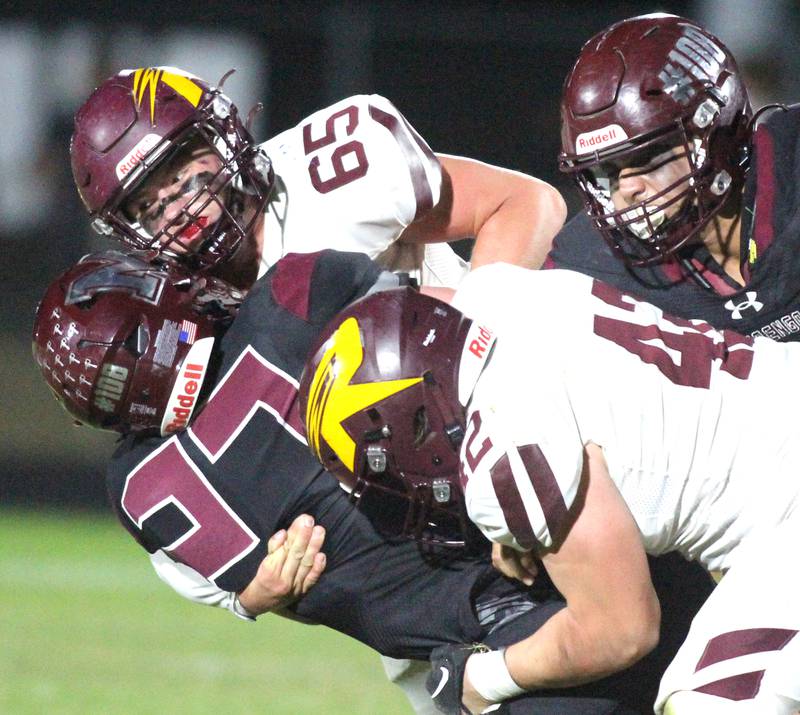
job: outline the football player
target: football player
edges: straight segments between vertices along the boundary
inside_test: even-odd
[[[469,267],[446,242],[467,237],[476,238],[470,257],[473,266],[499,259],[538,268],[567,212],[558,191],[532,177],[461,157],[436,155],[389,100],[377,95],[353,96],[317,112],[263,144],[255,143],[235,104],[217,87],[178,68],[158,67],[121,71],[101,84],[77,111],[70,149],[75,184],[97,231],[140,249],[155,249],[216,274],[241,287],[248,287],[285,253],[312,252],[326,247],[365,252],[390,269],[404,271],[425,285],[455,286]]]
[[[562,99],[562,148],[559,167],[574,178],[587,210],[570,221],[556,238],[547,265],[576,269],[630,291],[677,316],[702,318],[717,327],[780,340],[800,339],[800,282],[791,277],[800,274],[798,233],[793,220],[798,207],[794,189],[799,157],[796,142],[800,108],[769,105],[754,114],[735,58],[720,40],[693,21],[672,15],[654,14],[627,19],[600,32],[585,44],[565,82]]]
[[[459,534],[458,509],[439,510],[455,517],[447,526],[448,543],[427,542],[430,559],[394,526],[388,535],[377,530],[366,509],[354,509],[350,498],[309,452],[298,408],[297,385],[306,355],[325,323],[343,307],[372,289],[398,286],[400,277],[379,270],[364,254],[291,254],[277,263],[250,291],[228,328],[241,296],[221,282],[146,263],[134,256],[108,253],[88,257],[53,282],[37,312],[33,353],[55,395],[81,423],[122,432],[124,437],[107,470],[109,494],[120,522],[148,552],[160,576],[190,599],[227,608],[248,619],[268,608],[326,625],[393,657],[427,659],[433,648],[449,642],[482,641],[498,647],[525,638],[562,607],[564,602],[543,586],[533,591],[498,574],[478,539],[469,553],[454,550],[452,543]],[[515,701],[508,712],[565,713],[638,713],[655,693],[659,671],[675,651],[668,649],[640,670],[584,688]],[[292,527],[306,515],[314,521],[291,554],[269,536]],[[288,598],[276,598],[272,585],[275,572],[290,569]],[[323,528],[327,563],[318,563]]]
[[[289,252],[311,252],[328,247],[365,252],[388,268],[409,272],[424,285],[455,285],[468,267],[445,242],[474,236],[473,265],[500,260],[538,268],[566,214],[561,194],[547,184],[529,176],[460,157],[435,155],[389,100],[377,95],[355,95],[319,111],[262,144],[255,143],[236,107],[220,88],[177,68],[159,67],[121,71],[101,84],[76,113],[71,148],[72,169],[77,188],[98,232],[121,238],[133,248],[156,249],[178,257],[193,266],[213,270],[240,287],[247,287],[281,256]]]
[[[420,508],[462,488],[469,517],[511,558],[514,553],[537,553],[568,605],[528,639],[504,649],[484,652],[449,647],[434,655],[431,687],[447,712],[457,712],[462,699],[472,713],[527,690],[583,683],[630,665],[657,644],[660,612],[644,555],[675,551],[725,576],[694,619],[687,639],[663,677],[655,707],[656,713],[748,713],[794,715],[800,708],[800,614],[796,599],[800,578],[793,564],[800,532],[799,431],[793,415],[800,395],[800,347],[715,329],[703,321],[675,317],[593,278],[568,271],[531,271],[500,264],[480,268],[465,278],[449,305],[406,288],[372,295],[350,306],[323,331],[300,385],[309,444],[348,488],[404,489],[416,495]],[[404,346],[395,360],[381,359],[395,344]],[[526,306],[524,318],[507,308],[511,302]]]

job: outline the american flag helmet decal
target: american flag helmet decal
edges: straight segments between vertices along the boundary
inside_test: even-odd
[[[179,341],[190,345],[194,343],[197,331],[197,324],[187,320],[183,320],[180,327]]]

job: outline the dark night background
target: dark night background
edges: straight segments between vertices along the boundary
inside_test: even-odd
[[[30,330],[37,301],[54,276],[86,252],[104,246],[93,237],[70,179],[68,148],[73,113],[98,82],[120,69],[162,64],[181,66],[215,83],[230,66],[238,71],[224,86],[244,114],[258,100],[266,105],[255,127],[259,140],[292,126],[309,113],[350,94],[376,92],[391,98],[435,151],[465,155],[535,175],[560,187],[573,213],[580,208],[572,186],[557,173],[559,93],[564,78],[584,41],[610,23],[643,12],[670,11],[702,21],[734,50],[752,86],[755,106],[768,101],[791,101],[797,94],[798,62],[790,40],[797,35],[800,13],[792,2],[707,1],[687,2],[368,2],[157,3],[145,0],[120,8],[100,2],[32,2],[0,8],[0,93],[0,239],[2,247],[2,369],[0,503],[60,507],[103,507],[103,466],[114,445],[113,435],[75,427],[52,399],[30,356]]]

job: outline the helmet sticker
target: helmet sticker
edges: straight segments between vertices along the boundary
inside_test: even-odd
[[[185,428],[189,423],[205,378],[214,342],[214,337],[206,337],[195,342],[184,360],[174,385],[162,419],[161,430],[162,437]]]
[[[76,304],[89,299],[103,292],[115,290],[125,290],[137,299],[153,305],[158,305],[162,295],[165,282],[165,275],[145,265],[134,264],[132,259],[129,265],[122,267],[118,262],[114,264],[110,263],[77,278],[70,284],[65,299],[67,305]]]
[[[183,320],[181,324],[178,340],[179,342],[186,343],[190,345],[194,343],[197,332],[197,324],[188,320]]]
[[[487,328],[473,322],[470,328],[463,346],[461,355],[458,379],[458,398],[460,403],[465,406],[469,400],[495,341],[495,335]]]
[[[163,82],[189,102],[192,106],[197,107],[203,94],[202,88],[185,75],[166,71],[162,68],[142,68],[134,71],[133,88],[138,110],[140,108],[145,94],[149,90],[149,103],[151,124],[155,127],[155,103],[158,83]]]
[[[162,139],[160,135],[153,133],[148,133],[133,148],[115,167],[117,177],[121,180],[144,159],[148,152],[154,148]]]
[[[320,457],[320,440],[322,436],[347,468],[354,472],[356,443],[342,424],[352,415],[422,381],[422,377],[355,384],[351,382],[363,361],[364,353],[358,321],[351,316],[341,324],[325,345],[325,351],[314,373],[309,390],[306,418],[309,445],[316,455]]]
[[[155,416],[156,412],[157,412],[156,408],[150,405],[146,405],[141,403],[132,402],[129,409],[129,414],[134,415]]]
[[[619,124],[611,124],[599,129],[579,134],[576,139],[576,144],[575,149],[577,154],[582,154],[601,149],[621,142],[628,139],[626,132]]]
[[[158,332],[155,339],[155,350],[153,358],[153,362],[159,365],[170,367],[173,363],[177,348],[180,335],[180,326],[176,322],[168,320],[164,320],[163,326]]]
[[[725,61],[725,52],[701,32],[690,26],[686,26],[681,37],[677,41],[674,48],[668,55],[668,60],[658,76],[664,86],[664,90],[682,104],[687,104],[696,92],[692,85],[696,81],[702,82],[710,78],[716,82]]]
[[[124,394],[129,372],[127,368],[109,363],[105,363],[101,368],[94,392],[93,405],[104,412],[114,413],[118,402]]]

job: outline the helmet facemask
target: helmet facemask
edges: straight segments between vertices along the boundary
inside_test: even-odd
[[[472,546],[470,539],[478,535],[468,517],[456,476],[459,471],[459,452],[463,436],[463,409],[455,413],[432,374],[426,371],[421,382],[366,412],[376,429],[362,431],[363,422],[352,433],[362,435],[357,439],[359,460],[354,473],[355,481],[352,488],[345,486],[353,502],[369,515],[373,511],[378,517],[374,521],[386,536],[414,539],[426,553],[438,553],[440,549],[463,549]],[[410,468],[397,464],[396,455],[417,454],[415,459],[405,459]],[[403,437],[412,437],[412,444],[407,444]]]
[[[572,167],[593,224],[628,265],[635,267],[647,266],[665,260],[698,236],[713,217],[717,215],[731,193],[733,181],[730,173],[724,168],[717,170],[711,162],[709,150],[711,126],[703,131],[692,133],[681,121],[668,132],[660,132],[636,143],[630,143],[597,153],[590,159]],[[652,172],[673,161],[685,161],[686,169],[678,178],[644,199],[623,208],[616,208],[612,199],[612,187],[618,180],[621,167],[645,167],[627,176]],[[671,148],[672,154],[664,156]]]
[[[574,176],[595,227],[629,267],[641,267],[668,260],[686,244],[700,240],[713,217],[735,215],[737,191],[742,187],[747,168],[752,114],[747,93],[733,56],[719,40],[695,22],[673,15],[655,13],[622,20],[597,34],[585,44],[566,79],[562,96],[560,169]],[[641,169],[643,174],[654,170],[646,165],[658,145],[672,147],[687,165],[682,175],[653,176],[652,195],[629,206],[613,205],[611,178],[625,168]]]
[[[152,249],[185,262],[194,268],[208,267],[229,259],[253,228],[268,197],[268,188],[252,176],[254,172],[245,168],[252,160],[252,149],[245,147],[234,148],[225,137],[215,134],[211,128],[194,125],[174,141],[171,151],[163,151],[167,143],[155,147],[152,161],[143,160],[106,213],[107,222],[123,235],[126,242],[139,249]],[[204,157],[209,167],[194,172],[172,194],[158,201],[154,197],[159,188],[152,185],[153,180],[171,181],[167,178],[170,168],[178,169],[182,160],[191,163]],[[166,208],[172,201],[185,201],[179,213],[167,222],[160,221]],[[150,211],[141,212],[137,204],[143,201],[150,201]],[[260,153],[261,164],[269,169],[269,160]]]
[[[100,233],[112,236],[116,233],[125,243],[138,250],[154,250],[187,263],[192,268],[208,268],[229,259],[256,225],[272,190],[273,178],[271,163],[265,152],[254,144],[248,131],[239,118],[237,109],[219,88],[206,88],[197,107],[171,126],[167,120],[150,130],[140,129],[130,140],[124,135],[126,157],[115,166],[119,183],[95,211],[94,229]],[[189,163],[202,156],[208,159],[202,171],[194,171],[185,184],[173,186],[176,173],[180,175],[182,159]],[[180,212],[164,222],[163,215],[169,204],[180,201]],[[171,103],[178,101],[157,95],[156,116]],[[150,205],[150,224],[137,206],[143,201]],[[91,177],[91,165],[75,174]],[[137,119],[137,127],[145,120]]]

